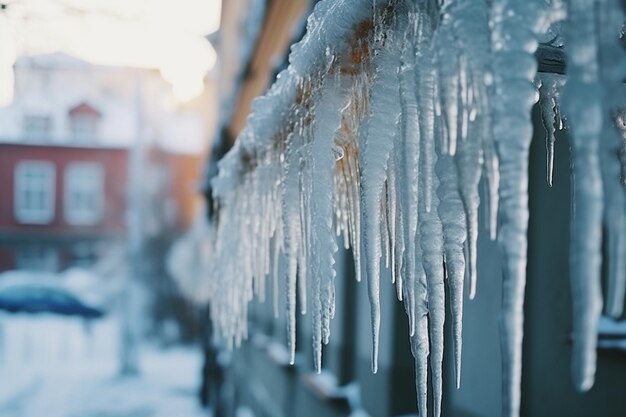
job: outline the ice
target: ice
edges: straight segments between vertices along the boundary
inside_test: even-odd
[[[556,137],[555,138],[556,131],[563,129],[563,124],[560,113],[560,93],[565,81],[565,77],[555,74],[540,74],[540,87],[541,91],[539,104],[542,122],[546,132],[546,174],[548,186],[552,186],[553,182],[553,173],[555,145]]]
[[[454,357],[456,381],[456,386],[460,388],[462,340],[463,294],[465,267],[464,245],[467,236],[465,212],[457,186],[458,182],[458,173],[452,157],[448,155],[440,155],[436,165],[436,170],[439,181],[439,187],[437,193],[440,202],[438,206],[438,213],[442,223],[444,239],[443,245],[447,278],[451,303],[453,338]]]
[[[626,60],[621,38],[616,35],[623,36],[624,8],[616,2],[608,1],[597,12],[601,23],[598,27],[600,74],[604,96],[602,101],[604,108],[599,154],[604,196],[604,229],[606,234],[608,287],[606,294],[606,312],[617,319],[623,313],[626,288],[626,202],[625,189],[621,180],[623,169],[622,161],[614,156],[624,149],[620,126],[620,116],[617,116],[625,106],[623,78],[626,71]]]
[[[300,201],[300,186],[297,173],[299,169],[299,155],[297,148],[302,139],[300,136],[291,138],[285,152],[285,160],[282,184],[283,190],[282,200],[284,241],[287,265],[286,289],[287,293],[287,342],[290,355],[290,363],[293,364],[295,359],[296,339],[296,310],[297,274],[300,248],[302,244],[302,230],[300,220],[299,205],[289,203],[295,201]]]
[[[464,288],[472,299],[480,288],[477,272],[480,203],[485,208],[488,237],[498,240],[503,262],[500,328],[503,377],[503,417],[519,416],[524,300],[527,255],[529,146],[533,133],[531,109],[538,102],[546,134],[546,179],[552,184],[555,135],[567,119],[573,147],[572,297],[574,308],[574,376],[579,389],[588,389],[593,381],[597,319],[600,312],[600,258],[602,221],[607,231],[608,267],[607,312],[616,316],[622,313],[626,279],[625,121],[623,95],[624,60],[617,39],[624,15],[615,4],[594,8],[591,2],[573,0],[568,24],[576,29],[567,36],[568,75],[537,74],[536,49],[551,20],[565,17],[558,1],[481,0],[432,2],[365,0],[321,0],[309,18],[306,37],[292,48],[288,65],[265,95],[255,100],[249,118],[234,147],[221,162],[219,175],[213,182],[218,210],[210,268],[211,309],[217,332],[235,346],[247,337],[248,305],[254,296],[262,300],[270,287],[275,306],[282,279],[286,290],[286,337],[291,362],[295,361],[296,307],[311,314],[315,369],[322,370],[322,345],[330,340],[330,325],[335,309],[333,264],[338,242],[353,251],[357,280],[365,278],[371,310],[372,370],[377,372],[380,324],[380,286],[392,285],[407,314],[411,348],[416,368],[416,388],[420,415],[427,416],[428,380],[432,382],[434,416],[440,415],[443,349],[452,341],[456,386],[460,384],[462,347]],[[442,330],[446,307],[451,311],[452,339],[446,340]],[[391,269],[392,284],[380,280],[381,268]],[[487,192],[479,199],[481,183]]]
[[[604,142],[601,155],[603,170],[603,182],[605,189],[606,202],[605,209],[605,222],[608,235],[607,240],[609,262],[608,275],[608,284],[606,306],[607,313],[616,318],[621,316],[624,310],[624,302],[626,291],[626,253],[626,223],[624,210],[626,209],[626,203],[624,195],[625,190],[623,180],[623,161],[615,161],[616,145],[619,153],[624,154],[624,141],[623,134],[624,124],[622,120],[622,115],[618,113],[615,118],[615,123],[618,133],[621,133],[618,145],[608,140]],[[610,223],[610,231],[608,226]]]
[[[421,245],[415,245],[415,251],[416,265],[415,298],[414,309],[408,313],[414,315],[413,319],[415,330],[410,339],[411,349],[415,361],[416,385],[419,415],[422,416],[428,416],[427,409],[427,398],[428,390],[427,386],[428,374],[429,339],[428,322],[428,299],[426,278],[422,263]]]
[[[504,261],[502,300],[502,310],[500,320],[501,345],[503,368],[503,416],[519,416],[523,327],[523,310],[526,269],[528,213],[528,156],[533,127],[530,118],[531,108],[535,104],[536,94],[533,84],[537,68],[533,54],[537,47],[537,35],[546,30],[548,21],[543,1],[520,2],[513,0],[494,1],[491,14],[492,30],[494,85],[497,94],[492,112],[493,130],[500,159],[500,224],[498,240]]]
[[[431,211],[427,211],[426,202],[422,200],[420,206],[420,230],[419,235],[422,252],[422,263],[425,275],[428,294],[428,312],[430,339],[431,343],[430,366],[432,374],[433,400],[433,416],[439,417],[441,413],[442,375],[442,367],[444,343],[445,295],[443,261],[443,237],[442,222],[438,216],[439,200],[436,193],[431,191]],[[435,175],[430,185],[435,191],[440,183]],[[436,163],[436,156],[433,149],[431,159]]]
[[[377,59],[376,65],[378,69],[372,83],[370,101],[370,114],[363,123],[360,146],[361,184],[361,201],[363,225],[363,246],[366,256],[365,267],[369,298],[371,307],[372,345],[372,370],[376,373],[378,365],[378,349],[380,322],[379,288],[380,282],[381,237],[379,225],[382,221],[381,205],[387,161],[390,155],[398,128],[399,118],[401,111],[399,104],[399,89],[397,79],[397,73],[400,61],[398,55],[388,47],[383,47]]]
[[[620,181],[620,162],[615,156],[620,148],[620,139],[615,128],[614,113],[624,106],[622,82],[625,70],[624,53],[618,37],[623,24],[624,13],[620,4],[609,1],[602,2],[602,7],[592,9],[593,3],[578,1],[569,6],[566,42],[574,48],[569,56],[568,73],[563,100],[572,139],[573,167],[573,208],[570,256],[574,318],[572,372],[575,386],[580,391],[586,391],[593,387],[596,363],[597,328],[602,306],[601,275],[603,231],[602,222],[606,225],[606,234],[608,274],[607,310],[610,314],[619,315],[623,309],[624,263],[624,189]]]
[[[398,206],[399,212],[396,216],[397,255],[395,256],[396,286],[398,292],[409,306],[414,306],[415,264],[415,242],[418,220],[418,203],[419,173],[420,147],[420,129],[418,107],[418,103],[415,93],[415,53],[413,45],[408,44],[403,51],[399,75],[400,93],[400,101],[402,106],[401,123],[399,142],[396,148],[397,188],[399,193]],[[409,313],[410,333],[412,336],[415,329],[413,315]],[[403,296],[406,291],[407,296]]]
[[[333,152],[335,134],[341,124],[341,111],[347,104],[348,96],[340,84],[340,79],[331,75],[325,80],[329,84],[314,94],[321,94],[314,108],[315,118],[312,122],[314,134],[309,155],[311,159],[308,161],[314,180],[311,185],[311,250],[309,259],[313,292],[312,318],[313,322],[313,340],[315,367],[317,373],[321,372],[322,343],[328,343],[330,332],[330,325],[334,288],[334,255],[337,250],[332,228],[333,201],[332,190],[328,185],[332,184],[335,159]]]

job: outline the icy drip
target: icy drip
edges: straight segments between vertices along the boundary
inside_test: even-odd
[[[626,189],[620,180],[622,169],[621,161],[614,156],[624,150],[617,114],[625,106],[623,78],[626,73],[626,64],[625,53],[618,34],[623,31],[624,13],[623,5],[616,1],[606,1],[597,9],[598,19],[601,23],[598,27],[600,72],[604,97],[602,101],[604,106],[600,148],[600,160],[604,197],[604,230],[606,234],[607,258],[606,256],[608,281],[606,296],[606,310],[609,315],[618,318],[623,314],[626,285]]]
[[[553,183],[554,152],[556,139],[556,130],[563,130],[563,123],[560,112],[560,93],[565,81],[565,77],[555,74],[540,74],[539,78],[540,84],[540,95],[539,106],[541,114],[542,123],[546,132],[546,176],[548,185],[551,187]]]
[[[366,253],[365,268],[371,312],[372,338],[372,370],[376,373],[378,364],[378,349],[380,322],[380,308],[379,301],[381,245],[380,225],[382,221],[381,214],[381,197],[383,190],[387,161],[392,149],[400,115],[399,100],[399,91],[397,81],[397,72],[399,61],[397,54],[387,45],[380,50],[376,62],[377,70],[373,80],[370,95],[370,114],[363,124],[360,139],[361,190],[361,202],[363,226],[363,235],[362,244]]]
[[[463,293],[465,266],[464,244],[467,236],[465,214],[463,204],[457,188],[458,180],[457,169],[452,157],[447,155],[440,155],[436,165],[436,172],[440,182],[437,194],[439,199],[438,212],[442,223],[444,239],[443,244],[448,285],[449,287],[452,322],[455,372],[457,389],[460,387],[462,341]]]
[[[436,33],[435,40],[439,74],[439,88],[441,92],[442,116],[446,122],[442,134],[441,147],[443,152],[452,155],[459,154],[456,159],[459,171],[461,197],[465,207],[468,232],[467,245],[468,249],[469,289],[470,298],[474,298],[476,291],[477,276],[476,272],[479,198],[477,185],[484,172],[489,186],[489,204],[490,218],[494,218],[497,213],[498,199],[497,193],[499,180],[496,170],[498,166],[492,138],[489,111],[488,91],[491,83],[486,82],[486,74],[491,74],[490,43],[488,25],[488,11],[487,4],[481,0],[464,2],[453,1],[446,4],[443,10],[443,22]],[[488,224],[491,235],[495,236],[496,222],[491,219]],[[488,165],[483,169],[484,153],[489,156]]]
[[[415,92],[415,52],[413,46],[409,43],[403,51],[402,60],[399,76],[400,94],[402,109],[400,139],[396,152],[398,175],[399,211],[396,215],[396,233],[399,238],[396,244],[397,255],[395,256],[396,264],[396,288],[402,296],[409,313],[409,332],[412,336],[415,331],[415,324],[413,312],[415,308],[415,242],[418,220],[418,201],[420,132],[418,104]]]
[[[294,201],[300,202],[300,186],[298,173],[300,168],[300,155],[297,148],[301,145],[302,139],[297,131],[289,138],[285,153],[284,172],[282,178],[283,193],[282,199],[284,243],[287,266],[286,288],[287,294],[287,342],[290,355],[290,363],[293,364],[295,359],[296,339],[296,302],[298,262],[300,258],[299,254],[301,250],[302,240],[302,228],[299,210],[300,205],[293,204]]]
[[[430,363],[433,392],[433,417],[439,417],[441,412],[442,376],[442,368],[444,341],[445,297],[443,262],[443,236],[442,223],[437,211],[440,205],[436,191],[439,185],[439,180],[435,175],[430,185],[433,189],[430,194],[432,196],[431,205],[432,210],[428,211],[424,200],[420,201],[420,230],[419,235],[422,252],[422,264],[426,278],[428,298],[428,317],[431,346]],[[436,164],[437,159],[433,148],[431,158]]]
[[[334,255],[337,249],[332,230],[333,208],[332,188],[327,185],[332,184],[335,159],[333,152],[335,133],[339,129],[341,120],[341,109],[345,107],[348,95],[341,89],[340,83],[334,76],[326,76],[326,84],[321,88],[320,97],[316,102],[314,109],[313,129],[314,135],[312,142],[309,162],[312,175],[315,179],[311,184],[310,194],[311,198],[311,211],[309,215],[311,220],[311,250],[309,260],[310,279],[313,291],[311,295],[313,300],[312,307],[314,362],[316,371],[321,372],[322,343],[328,343],[330,332],[330,316],[333,309],[332,305],[334,288]]]
[[[626,294],[626,256],[626,219],[626,215],[623,211],[626,207],[626,202],[623,194],[625,190],[623,180],[619,182],[619,188],[614,185],[615,177],[602,180],[610,186],[605,185],[606,205],[605,224],[611,223],[611,227],[617,229],[609,231],[608,246],[609,265],[606,310],[608,314],[616,318],[622,316],[624,309],[624,298]],[[620,134],[619,154],[624,155],[624,127],[623,116],[618,113],[615,117],[616,128]],[[615,149],[610,146],[611,142],[607,141],[603,149],[603,163],[615,164]],[[617,175],[623,179],[624,163],[622,159],[621,164],[621,171]],[[607,175],[609,171],[608,166],[603,172],[603,176]]]
[[[453,2],[448,11],[454,23],[452,29],[461,51],[472,51],[461,53],[459,60],[459,75],[463,92],[461,96],[462,110],[461,139],[465,142],[463,152],[457,162],[466,160],[468,166],[459,170],[461,184],[461,196],[465,205],[468,224],[468,241],[470,281],[470,299],[475,295],[477,282],[476,261],[479,195],[477,191],[479,181],[483,175],[488,189],[486,209],[487,226],[491,239],[495,240],[497,232],[497,218],[499,202],[499,163],[492,130],[492,117],[490,97],[496,95],[493,86],[491,45],[488,1],[483,0]],[[467,154],[472,155],[468,160]]]
[[[500,159],[500,226],[498,240],[504,260],[502,307],[500,323],[503,370],[503,416],[519,416],[523,325],[523,306],[526,271],[528,211],[528,154],[532,136],[531,109],[535,102],[535,89],[533,85],[537,66],[533,54],[537,47],[536,35],[541,31],[543,22],[542,13],[545,5],[543,1],[500,0],[493,3],[491,16],[492,30],[493,65],[496,96],[494,102],[492,118],[494,134]]]
[[[416,270],[414,304],[413,310],[409,310],[409,314],[413,315],[413,319],[415,329],[410,339],[411,350],[415,360],[416,386],[419,415],[424,417],[428,416],[427,408],[428,388],[428,358],[430,351],[429,345],[430,341],[428,327],[428,293],[426,277],[422,262],[422,254],[421,245],[417,244],[415,248]],[[420,227],[418,224],[418,234]]]
[[[564,106],[568,116],[572,146],[573,206],[571,227],[572,231],[570,250],[570,275],[572,286],[574,319],[573,324],[573,349],[572,370],[575,387],[582,391],[589,390],[594,383],[597,335],[597,324],[602,306],[600,283],[600,251],[602,235],[602,186],[599,162],[599,143],[602,126],[602,95],[599,79],[597,33],[593,1],[571,1],[568,8],[569,22],[567,41],[572,50],[568,64],[568,79],[563,96]]]
[[[467,224],[467,240],[469,275],[469,298],[472,299],[476,296],[477,276],[477,252],[478,230],[478,209],[480,201],[478,190],[478,186],[481,177],[483,160],[480,142],[480,137],[473,132],[474,128],[472,130],[472,138],[464,141],[460,145],[456,161],[459,174],[459,184],[460,194],[465,208]]]

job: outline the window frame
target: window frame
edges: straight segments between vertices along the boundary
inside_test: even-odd
[[[22,131],[26,138],[35,140],[42,139],[48,139],[52,136],[53,126],[53,118],[48,114],[25,113],[22,117]],[[35,129],[32,127],[38,127]]]
[[[49,224],[55,219],[55,206],[56,200],[55,196],[56,180],[56,171],[55,166],[52,162],[43,160],[22,160],[16,163],[14,170],[14,214],[15,218],[19,223],[26,224],[38,224],[42,225]],[[46,207],[40,210],[25,207],[24,194],[24,189],[27,188],[25,174],[28,170],[34,167],[47,171],[47,182],[43,190],[44,194],[43,199]]]
[[[69,119],[70,135],[74,141],[87,141],[94,140],[98,137],[99,123],[99,118],[94,115],[80,114],[70,115]]]
[[[43,246],[35,244],[36,245],[19,246],[15,251],[15,269],[20,270],[34,272],[57,272],[59,269],[59,254],[57,249],[51,246]]]
[[[100,162],[92,161],[83,161],[79,162],[72,162],[67,165],[64,170],[64,188],[63,192],[64,204],[64,219],[67,224],[75,226],[93,226],[101,223],[104,217],[105,205],[105,172],[104,167]],[[85,169],[89,169],[96,173],[97,183],[93,185],[96,204],[96,210],[90,212],[82,208],[73,207],[73,189],[76,179],[83,180],[88,176],[84,172]],[[82,188],[80,192],[85,191]]]

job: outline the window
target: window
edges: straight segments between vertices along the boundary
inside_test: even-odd
[[[76,141],[87,141],[95,139],[98,133],[98,126],[101,116],[100,112],[87,103],[83,102],[70,109],[68,113],[69,117],[69,125],[72,138]]]
[[[16,268],[20,270],[51,272],[56,272],[58,269],[58,260],[57,251],[53,248],[33,245],[18,248],[15,253],[16,259]]]
[[[97,133],[97,118],[89,115],[78,115],[71,118],[71,130],[73,138],[79,140],[85,140],[95,138]]]
[[[46,224],[51,222],[54,217],[54,201],[55,169],[52,163],[44,161],[22,161],[17,164],[15,171],[15,197],[14,202],[15,216],[17,220],[22,223],[39,224]]]
[[[69,254],[69,266],[74,267],[89,268],[93,266],[96,262],[98,258],[98,249],[97,245],[93,242],[80,242],[72,247]]]
[[[26,137],[32,139],[38,139],[47,138],[50,136],[52,128],[52,121],[49,116],[35,115],[25,115],[23,121],[23,130]]]
[[[97,163],[81,162],[71,164],[66,167],[64,181],[65,185],[64,204],[64,212],[67,223],[74,225],[93,225],[98,223],[102,219],[103,213],[104,174],[102,166]]]

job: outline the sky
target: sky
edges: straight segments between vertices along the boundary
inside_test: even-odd
[[[0,12],[0,59],[0,102],[7,103],[12,97],[12,65],[16,56],[61,51],[96,64],[128,66],[159,69],[163,77],[172,84],[174,93],[179,102],[190,100],[202,92],[204,75],[215,64],[216,53],[204,36],[218,30],[221,0],[8,0],[6,9]]]

